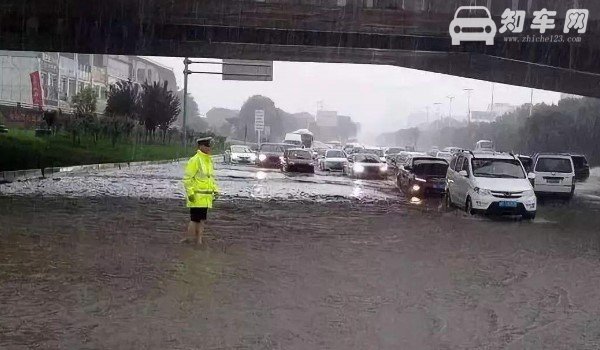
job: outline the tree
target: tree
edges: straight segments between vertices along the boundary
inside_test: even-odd
[[[164,143],[166,136],[166,132],[176,119],[180,111],[180,102],[178,97],[174,95],[172,91],[168,90],[168,84],[166,81],[162,84],[155,82],[152,84],[145,83],[143,86],[143,91],[141,99],[141,114],[147,133],[153,136],[157,128],[162,131]]]
[[[209,128],[207,120],[201,116],[198,105],[192,95],[188,93],[186,101],[187,101],[186,126],[198,132],[206,132]],[[183,123],[183,106],[181,106],[180,112],[174,124],[178,128],[182,129]],[[183,90],[176,91],[176,95],[181,102],[181,105],[183,105]]]
[[[138,120],[139,116],[141,96],[140,92],[139,85],[135,84],[130,81],[119,81],[116,83],[110,85],[108,93],[107,104],[105,110],[105,115],[114,115]]]
[[[91,87],[86,87],[72,98],[72,103],[75,108],[74,116],[68,124],[68,128],[72,135],[73,143],[79,144],[81,141],[81,133],[85,131],[91,131],[94,135],[94,140],[97,141],[97,135],[96,131],[97,129],[94,124],[96,121],[94,114],[96,109],[96,104],[97,100],[95,92]]]
[[[124,133],[128,138],[133,130],[135,120],[140,120],[141,97],[139,85],[135,84],[130,81],[119,81],[109,87],[107,103],[105,110],[106,120],[103,121],[105,131],[110,138],[114,148],[119,137]]]

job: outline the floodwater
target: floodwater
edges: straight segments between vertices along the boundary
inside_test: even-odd
[[[187,220],[180,186],[181,163],[62,176],[58,179],[35,180],[0,186],[0,349],[96,349],[100,348],[191,349],[600,349],[600,205],[600,176],[596,168],[588,182],[579,185],[573,202],[547,201],[542,204],[535,222],[470,216],[458,210],[445,210],[435,198],[418,205],[408,203],[395,189],[392,181],[357,181],[334,174],[285,175],[275,171],[233,166],[221,167],[216,174],[225,194],[208,216],[208,247],[200,249],[177,244]]]

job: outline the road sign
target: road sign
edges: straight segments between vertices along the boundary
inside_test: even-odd
[[[222,62],[222,80],[260,81],[273,81],[273,61],[238,60],[232,60],[224,59]]]
[[[265,115],[264,110],[255,110],[255,130],[258,131],[263,131],[265,126],[264,123],[264,117]]]

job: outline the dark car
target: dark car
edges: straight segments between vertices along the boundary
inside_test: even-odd
[[[312,152],[308,149],[295,148],[291,148],[284,151],[282,166],[282,170],[286,172],[305,172],[314,173],[314,161],[312,156]]]
[[[527,173],[532,172],[533,166],[533,161],[532,157],[521,155],[517,155],[518,158],[521,162]]]
[[[441,195],[445,193],[446,183],[446,175],[448,167],[448,162],[442,158],[428,157],[413,157],[408,159],[404,166],[399,167],[396,181],[399,188],[405,193],[412,196]]]
[[[578,180],[586,180],[590,175],[590,167],[588,163],[587,158],[583,155],[571,155],[575,171],[575,179]]]
[[[285,144],[269,143],[265,143],[260,145],[258,152],[258,156],[257,165],[261,167],[266,167],[277,168],[281,167],[282,162],[284,153],[284,151],[290,146]]]

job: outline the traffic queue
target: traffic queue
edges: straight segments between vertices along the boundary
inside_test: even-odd
[[[393,179],[400,190],[409,198],[422,198],[428,196],[442,196],[446,205],[462,208],[469,214],[479,213],[520,215],[525,219],[535,219],[538,197],[558,197],[569,201],[573,197],[577,181],[585,180],[590,174],[589,165],[584,155],[564,153],[537,153],[531,156],[496,151],[491,141],[480,139],[472,150],[455,147],[447,147],[441,150],[436,147],[427,152],[418,152],[412,147],[368,147],[352,144],[336,148],[308,148],[292,143],[263,143],[254,150],[244,145],[233,145],[225,152],[224,162],[234,164],[249,164],[265,168],[277,168],[284,172],[299,172],[314,173],[316,169],[325,172],[339,172],[346,176],[359,179]]]

